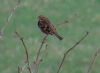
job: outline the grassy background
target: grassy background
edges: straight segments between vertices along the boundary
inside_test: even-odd
[[[23,46],[19,40],[19,39],[15,37],[14,32],[16,30],[23,36],[25,41],[28,48],[30,59],[31,63],[35,59],[37,51],[40,45],[42,39],[44,35],[41,33],[37,26],[37,19],[38,15],[44,15],[48,17],[56,27],[58,32],[63,36],[64,40],[62,41],[60,41],[54,37],[50,36],[48,38],[48,48],[47,52],[48,54],[46,57],[44,53],[45,49],[43,47],[42,54],[44,60],[41,65],[40,68],[40,73],[55,73],[57,70],[59,62],[60,64],[61,58],[62,58],[65,51],[66,50],[69,48],[76,42],[84,35],[86,31],[89,31],[90,33],[88,37],[78,46],[71,52],[64,63],[60,73],[82,73],[86,72],[87,68],[88,68],[91,57],[98,48],[100,48],[100,0],[21,0],[21,4],[25,4],[25,6],[23,6],[17,9],[15,13],[15,15],[13,15],[9,24],[6,28],[2,39],[0,39],[0,73],[17,73],[17,66],[23,66],[24,63],[23,62],[25,58],[25,52]],[[2,28],[5,24],[5,22],[10,13],[11,9],[16,5],[16,0],[0,0],[0,28]],[[94,66],[91,73],[100,73],[100,58],[98,57]],[[62,23],[67,20],[68,20],[68,23],[64,24],[62,24]]]

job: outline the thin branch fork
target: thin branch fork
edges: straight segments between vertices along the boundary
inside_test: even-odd
[[[29,61],[28,51],[23,39],[24,38],[20,36],[18,32],[15,32],[16,34],[20,39],[24,47],[26,55],[26,62],[28,66],[27,68],[29,71],[29,73],[33,73],[31,71],[31,69]]]
[[[38,71],[39,65],[42,60],[39,59],[40,54],[42,47],[46,40],[48,36],[47,34],[43,39],[43,40],[37,53],[36,59],[34,63],[35,65],[35,72],[38,73]]]
[[[86,73],[90,73],[91,70],[95,62],[98,55],[99,53],[100,55],[100,49],[98,49],[95,53],[92,60],[91,61],[89,65],[89,67]]]
[[[65,52],[62,60],[58,68],[57,73],[59,73],[62,66],[64,62],[66,57],[71,51],[72,50],[78,45],[79,45],[81,41],[82,41],[88,36],[88,32],[86,32],[86,33],[78,42]]]
[[[10,13],[5,22],[5,24],[0,31],[1,31],[1,37],[4,33],[4,31],[7,26],[9,23],[16,10],[19,6],[20,8],[20,4],[21,0],[18,0],[17,3],[13,9],[12,7],[12,11],[11,9]]]
[[[40,53],[40,52],[44,43],[45,43],[45,39],[46,40],[48,35],[46,35],[43,39],[42,43],[41,44],[37,54],[36,61],[35,61],[36,63],[39,57]]]

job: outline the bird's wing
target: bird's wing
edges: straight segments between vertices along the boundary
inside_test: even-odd
[[[53,24],[50,24],[49,26],[52,31],[55,32],[56,32],[56,29]]]

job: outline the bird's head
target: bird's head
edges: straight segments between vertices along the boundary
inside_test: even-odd
[[[44,16],[43,15],[39,15],[38,18],[40,21],[46,20],[49,19]]]

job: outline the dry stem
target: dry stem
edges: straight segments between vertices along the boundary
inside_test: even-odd
[[[95,63],[97,57],[100,52],[100,49],[98,49],[95,53],[92,60],[91,61],[89,65],[89,67],[87,71],[87,73],[89,73],[90,72],[92,68],[94,63]]]
[[[57,73],[59,73],[62,66],[64,62],[66,57],[71,51],[72,50],[83,40],[87,37],[88,33],[88,31],[78,42],[65,52],[62,60],[58,68]]]
[[[37,53],[36,59],[35,62],[35,73],[38,73],[39,63],[40,65],[41,60],[39,60],[39,58],[42,47],[46,40],[48,36],[47,34],[43,39],[43,40]]]
[[[19,6],[20,8],[20,0],[18,0],[16,5],[11,11],[11,12],[7,18],[6,22],[5,20],[5,25],[3,26],[1,30],[0,30],[2,35],[1,36],[4,34],[4,31],[7,26],[9,23],[16,10]]]
[[[24,47],[26,56],[26,61],[25,61],[28,66],[27,68],[29,72],[29,73],[33,73],[31,71],[31,69],[29,61],[28,51],[23,39],[24,38],[20,36],[18,32],[15,32],[16,34],[20,39]]]
[[[18,73],[20,73],[20,67],[18,65]]]

